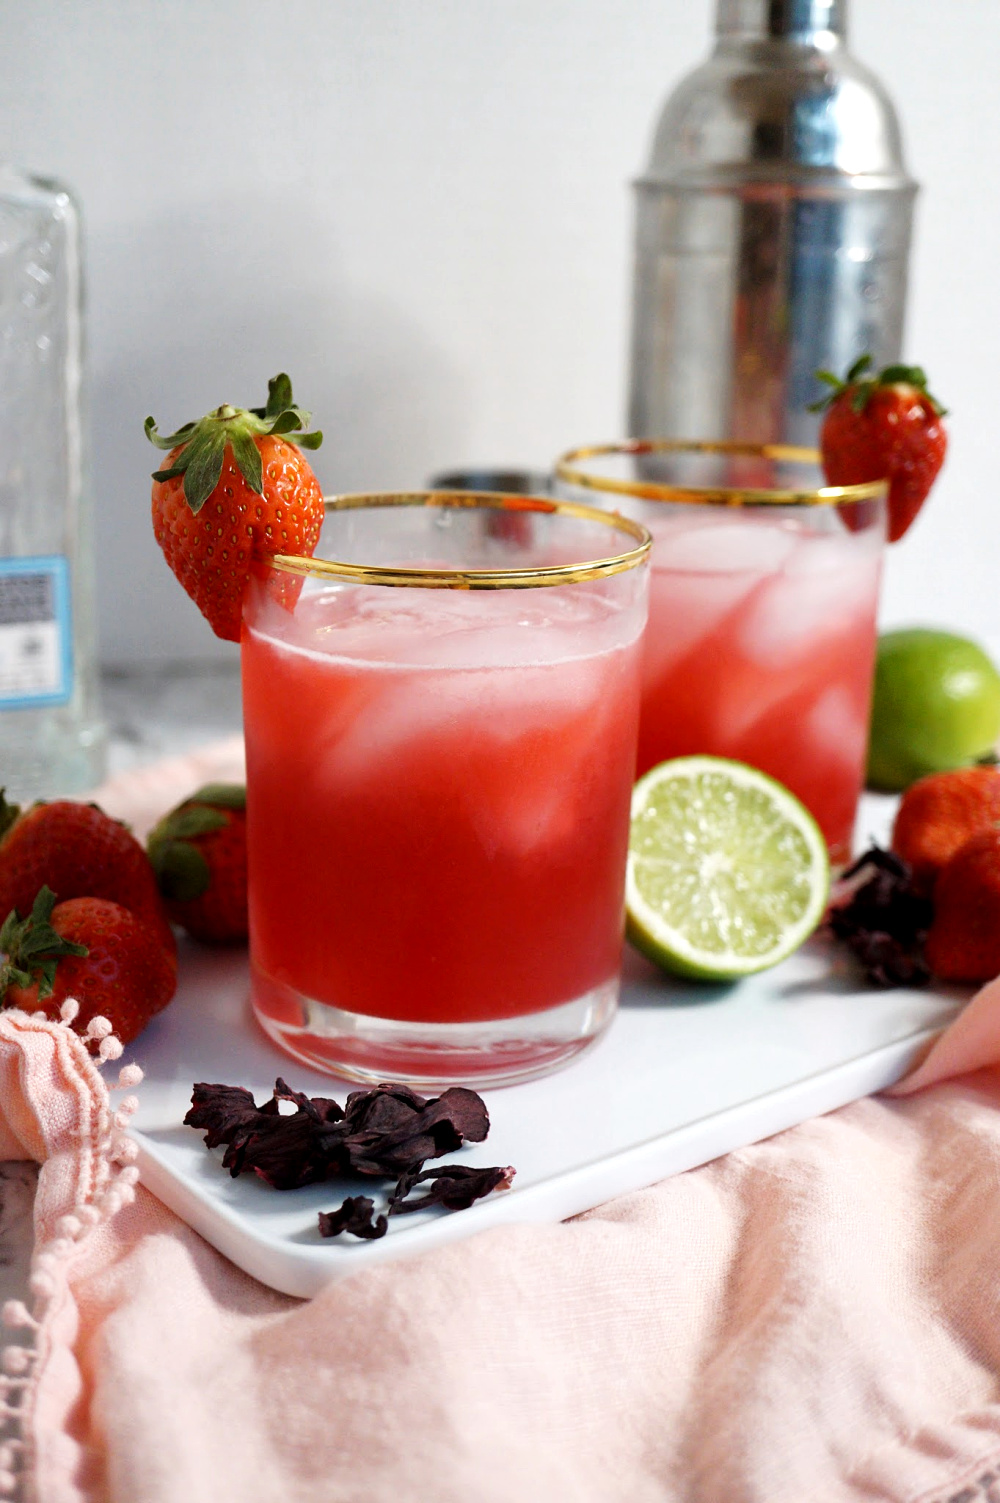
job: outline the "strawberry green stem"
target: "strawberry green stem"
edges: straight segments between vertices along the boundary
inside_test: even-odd
[[[46,885],[38,891],[30,916],[21,920],[15,908],[11,910],[0,929],[0,951],[3,957],[0,966],[0,1005],[4,999],[9,985],[26,988],[38,981],[38,999],[42,1000],[52,994],[58,961],[66,956],[85,957],[88,953],[87,947],[65,939],[51,926],[50,919],[57,898]]]
[[[263,494],[263,470],[260,451],[254,439],[267,435],[281,436],[303,448],[317,449],[322,441],[322,432],[307,432],[311,414],[293,403],[291,381],[283,372],[269,381],[267,404],[262,408],[245,409],[223,404],[197,421],[187,423],[169,437],[159,434],[153,417],[147,417],[144,427],[146,435],[155,446],[164,450],[178,450],[171,465],[154,473],[153,478],[160,482],[184,475],[183,494],[193,514],[197,515],[220,481],[227,445],[247,485],[257,494]]]
[[[908,385],[922,392],[938,417],[947,416],[947,411],[928,390],[926,374],[922,367],[891,364],[876,375],[864,375],[873,365],[871,354],[863,354],[854,361],[843,379],[827,369],[815,370],[815,378],[831,388],[830,392],[808,406],[808,411],[819,412],[826,410],[844,393],[849,393],[851,409],[858,413],[863,412],[876,388],[898,385]]]
[[[6,800],[6,788],[0,788],[0,841],[16,822],[21,812],[20,806]]]

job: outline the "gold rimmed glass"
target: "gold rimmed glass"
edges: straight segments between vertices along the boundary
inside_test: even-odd
[[[282,1047],[314,1066],[355,1079],[496,1084],[542,1073],[569,1059],[605,1029],[616,1007],[622,939],[624,876],[638,718],[640,649],[647,605],[649,536],[642,524],[584,504],[486,493],[417,492],[341,497],[331,501],[315,558],[277,556],[259,570],[246,599],[242,642],[247,769],[253,1007],[262,1026]]]
[[[280,571],[359,583],[459,590],[483,590],[533,588],[584,582],[624,572],[643,562],[652,546],[649,533],[643,525],[621,515],[611,521],[601,509],[567,501],[485,492],[416,492],[351,494],[329,499],[325,502],[326,514],[354,514],[394,508],[437,508],[439,519],[451,513],[468,513],[473,525],[465,531],[483,560],[477,567],[459,567],[457,563],[439,568],[353,562],[348,560],[275,554],[269,563]],[[596,543],[610,528],[631,545],[578,562],[559,562],[569,543],[541,537],[544,518],[558,515],[604,529],[592,534]],[[354,550],[396,553],[399,545],[395,537],[386,538],[378,524],[367,526],[361,517],[350,534],[341,538],[341,546]],[[540,550],[546,561],[533,565],[510,562],[517,551]],[[467,546],[465,537],[456,540],[461,550]]]
[[[637,440],[571,449],[555,463],[558,494],[594,502],[646,523],[653,536],[649,622],[645,641],[638,771],[673,756],[703,752],[752,763],[788,785],[816,815],[836,864],[848,860],[865,761],[876,634],[876,614],[885,529],[886,481],[839,487],[826,485],[816,451],[784,445],[662,440]]]
[[[733,441],[693,441],[657,439],[578,447],[560,456],[554,471],[561,484],[600,498],[617,495],[643,501],[724,505],[777,506],[855,505],[884,498],[888,485],[884,479],[847,486],[825,485],[819,472],[820,456],[814,448],[778,444],[758,444]]]

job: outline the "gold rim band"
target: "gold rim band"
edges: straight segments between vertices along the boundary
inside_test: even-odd
[[[392,493],[359,493],[325,499],[327,513],[361,509],[415,506],[498,510],[513,513],[557,514],[595,522],[632,537],[635,546],[616,554],[575,564],[515,569],[436,569],[374,566],[293,555],[273,555],[265,561],[272,567],[291,574],[370,584],[446,589],[487,590],[541,587],[583,582],[622,573],[643,563],[649,555],[652,540],[646,528],[629,517],[568,501],[491,492],[423,491]]]
[[[645,500],[711,504],[732,506],[750,504],[783,505],[835,505],[883,498],[887,493],[888,481],[883,479],[854,485],[811,488],[761,488],[726,486],[685,486],[628,480],[596,475],[579,466],[588,460],[618,455],[671,454],[711,454],[768,459],[780,462],[821,464],[821,456],[816,449],[780,444],[761,444],[726,441],[635,440],[618,443],[579,447],[564,453],[556,463],[555,474],[562,481],[590,491],[623,495]]]

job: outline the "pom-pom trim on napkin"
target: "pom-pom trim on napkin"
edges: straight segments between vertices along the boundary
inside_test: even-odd
[[[99,1068],[122,1057],[123,1047],[106,1018],[95,1016],[82,1035],[70,1027],[80,1009],[75,999],[69,998],[62,1005],[58,1023],[40,1012],[30,1015],[12,1012],[6,1016],[37,1025],[63,1040],[96,1109],[90,1124],[80,1126],[81,1173],[73,1203],[55,1219],[53,1234],[36,1245],[30,1268],[31,1309],[23,1300],[7,1300],[0,1316],[5,1327],[30,1333],[24,1344],[12,1343],[3,1352],[0,1375],[0,1496],[11,1497],[33,1476],[34,1462],[30,1420],[47,1350],[44,1334],[66,1280],[66,1268],[87,1235],[134,1199],[139,1172],[134,1163],[138,1150],[126,1131],[139,1102],[135,1095],[129,1093],[114,1107],[111,1094],[134,1089],[144,1077],[141,1068],[132,1062],[120,1068],[116,1085],[108,1085]]]

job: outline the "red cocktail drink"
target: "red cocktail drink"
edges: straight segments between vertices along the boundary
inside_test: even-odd
[[[821,827],[835,863],[848,860],[856,808],[864,774],[876,636],[876,617],[884,531],[883,504],[878,487],[852,488],[869,494],[841,500],[777,470],[804,469],[802,458],[782,462],[763,456],[748,485],[737,486],[732,466],[749,464],[754,456],[727,453],[700,455],[699,484],[674,472],[685,455],[637,445],[586,461],[567,459],[566,471],[592,464],[599,475],[606,464],[617,480],[627,473],[644,495],[627,497],[610,490],[606,500],[641,516],[653,535],[649,619],[645,642],[638,771],[680,754],[709,753],[753,764],[783,782],[808,806]],[[714,487],[705,463],[718,467],[728,466]],[[662,499],[648,493],[660,487]]]
[[[471,564],[501,580],[505,569],[553,575],[548,585],[457,590],[311,572],[293,609],[272,575],[255,586],[247,608],[243,650],[254,1006],[267,1031],[302,1058],[365,1077],[494,1079],[536,1073],[580,1046],[607,1022],[617,993],[630,794],[634,774],[645,584],[641,542],[598,520],[518,509],[506,537],[496,523],[507,518],[496,503],[452,512]],[[567,551],[589,565],[602,545],[607,556],[636,552],[631,567],[574,578]],[[421,530],[389,551],[396,564],[415,555],[426,574],[441,564]],[[390,535],[396,509],[384,508],[376,518]]]

